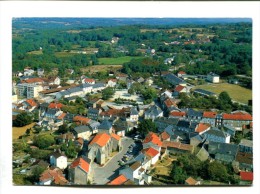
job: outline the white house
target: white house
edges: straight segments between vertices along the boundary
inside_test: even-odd
[[[50,164],[53,166],[57,167],[61,169],[65,169],[67,166],[67,157],[59,151],[57,151],[55,152],[50,155]]]
[[[59,77],[53,77],[55,78],[50,78],[49,81],[49,85],[60,85],[60,83],[61,81]]]
[[[135,107],[132,107],[130,111],[130,117],[129,121],[134,122],[138,121],[139,115],[139,113]]]
[[[149,148],[147,148],[143,150],[143,153],[150,158],[151,158],[151,164],[153,165],[158,161],[160,156],[160,152],[157,150],[151,147]]]
[[[110,79],[107,81],[107,85],[105,86],[110,87],[115,87],[117,83],[117,80],[115,79]]]
[[[207,81],[214,83],[219,83],[220,76],[216,74],[211,72],[211,74],[210,72],[207,76]]]
[[[82,80],[82,83],[91,84],[95,84],[95,80],[90,78],[86,78]]]
[[[84,140],[88,140],[93,133],[91,128],[89,126],[85,125],[81,125],[74,128],[75,137],[76,136],[77,138],[81,138],[80,137],[84,139]]]
[[[24,76],[32,76],[33,75],[35,71],[31,69],[24,69]]]

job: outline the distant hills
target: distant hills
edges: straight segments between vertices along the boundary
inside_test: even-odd
[[[104,27],[112,26],[135,25],[145,25],[168,26],[188,25],[193,24],[201,25],[210,24],[225,24],[229,23],[252,22],[252,18],[13,18],[13,27],[18,28],[46,28],[46,27],[50,28],[61,27],[66,28],[79,27],[83,27],[88,28],[106,26]]]

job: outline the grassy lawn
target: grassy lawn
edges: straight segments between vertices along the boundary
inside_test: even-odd
[[[29,54],[40,55],[44,53],[40,50],[36,50],[38,51],[33,51],[27,53]]]
[[[23,127],[13,127],[12,130],[12,138],[14,139],[18,139],[19,137],[20,136],[24,134],[28,128],[32,128],[35,124],[36,123],[32,123]]]
[[[100,58],[98,59],[100,64],[109,65],[117,65],[125,63],[131,61],[133,59],[140,59],[144,57],[138,57],[122,56],[124,57],[112,58]]]
[[[55,52],[55,56],[58,57],[69,57],[75,55],[76,55],[76,53],[72,53],[63,51],[64,52]]]
[[[248,102],[248,100],[252,99],[252,90],[248,89],[245,88],[238,85],[231,84],[225,83],[221,83],[219,84],[209,84],[201,85],[194,87],[194,89],[201,88],[199,89],[204,89],[214,93],[219,94],[224,91],[228,92],[228,93],[233,100],[242,103],[247,104]]]
[[[202,185],[229,185],[226,183],[218,182],[216,181],[204,180],[203,182],[202,180]]]

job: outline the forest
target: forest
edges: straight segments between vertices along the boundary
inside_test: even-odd
[[[224,77],[240,74],[252,75],[252,22],[204,24],[154,25],[141,24],[129,25],[113,26],[85,26],[81,23],[78,27],[74,25],[61,28],[54,28],[55,22],[45,26],[45,28],[28,24],[28,28],[22,28],[15,19],[13,27],[13,72],[21,71],[28,66],[36,70],[38,68],[44,68],[45,72],[51,72],[53,68],[58,68],[60,76],[67,69],[73,68],[79,75],[82,68],[93,65],[100,65],[100,59],[118,58],[126,56],[134,58],[132,61],[123,64],[122,72],[126,73],[147,72],[152,73],[157,72],[159,68],[163,71],[172,68],[177,67],[185,71],[189,74],[206,74],[210,72],[214,72]],[[164,60],[170,57],[174,57],[174,61],[165,65]],[[145,58],[145,60],[138,60],[134,59],[136,56]],[[37,23],[36,19],[31,23]],[[150,52],[154,49],[154,53]]]

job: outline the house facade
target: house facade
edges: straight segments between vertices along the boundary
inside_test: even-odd
[[[68,179],[72,184],[81,185],[86,185],[89,179],[89,176],[91,172],[91,167],[90,160],[86,158],[82,158],[82,157],[74,160],[68,168]]]
[[[53,166],[57,167],[61,169],[65,169],[67,166],[67,157],[63,154],[60,152],[55,152],[51,154],[50,157],[50,164]]]

